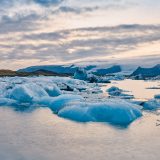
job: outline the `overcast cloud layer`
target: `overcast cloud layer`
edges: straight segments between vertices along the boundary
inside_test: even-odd
[[[10,0],[0,0],[0,7],[0,68],[7,68],[16,69],[31,65],[48,64],[52,64],[77,63],[83,61],[95,61],[100,60],[113,61],[117,61],[125,59],[140,58],[150,58],[153,62],[154,56],[160,58],[160,0],[87,0]]]

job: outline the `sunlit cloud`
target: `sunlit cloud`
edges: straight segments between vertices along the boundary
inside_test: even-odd
[[[18,62],[23,66],[30,65],[30,60],[34,65],[38,64],[61,63],[76,63],[84,61],[97,60],[106,60],[117,61],[121,59],[141,57],[159,56],[160,52],[160,48],[159,44],[160,40],[160,0],[100,0],[102,1],[94,0],[16,0],[0,0],[0,53],[1,57],[0,62],[2,64],[8,64],[9,61],[11,66],[15,68],[19,68]]]
[[[23,33],[18,35],[13,43],[13,38],[9,41],[3,37],[3,43],[0,43],[1,53],[2,54],[1,61],[4,61],[10,59],[11,61],[20,60],[25,60],[34,59],[43,62],[51,60],[56,61],[56,60],[62,63],[70,63],[74,61],[78,62],[79,61],[87,59],[97,59],[101,60],[108,59],[128,58],[142,56],[147,56],[151,54],[159,54],[160,48],[158,48],[160,41],[160,32],[159,34],[160,26],[158,25],[122,25],[114,27],[107,27],[87,28],[67,30],[52,32],[31,34],[27,33],[27,34]],[[153,48],[151,49],[145,49],[147,45],[148,48]]]

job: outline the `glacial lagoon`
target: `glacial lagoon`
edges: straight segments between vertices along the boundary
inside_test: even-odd
[[[41,106],[32,107],[28,106],[8,106],[4,105],[0,107],[0,155],[1,159],[6,160],[47,160],[59,159],[62,160],[77,160],[86,159],[84,160],[97,159],[104,160],[108,159],[117,160],[121,159],[142,160],[156,160],[160,155],[159,149],[160,147],[160,110],[142,110],[143,116],[140,117],[126,127],[119,126],[104,122],[92,122],[82,123],[62,118],[53,113],[53,112],[50,108]],[[106,91],[108,87],[115,86],[127,91],[135,96],[135,100],[145,100],[152,99],[154,95],[160,93],[160,89],[154,89],[159,87],[160,83],[159,81],[147,81],[125,80],[122,81],[114,81],[110,84],[105,84],[101,85],[103,90],[102,94],[97,88],[97,93],[94,95],[89,93],[89,100],[92,101],[91,95],[94,97],[98,97],[96,101],[102,96],[103,101],[108,98]],[[1,84],[9,80],[1,80]],[[16,83],[21,83],[22,79],[17,82]],[[83,91],[82,95],[87,93]],[[35,81],[34,77],[31,81]],[[74,94],[78,92],[75,90]]]

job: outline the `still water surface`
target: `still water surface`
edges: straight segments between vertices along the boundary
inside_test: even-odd
[[[159,94],[160,94],[160,81],[147,81],[139,80],[135,80],[125,79],[127,80],[119,81],[112,81],[111,84],[108,84],[102,87],[103,92],[107,94],[106,91],[109,88],[113,86],[120,87],[118,88],[122,89],[126,91],[130,91],[127,93],[127,92],[125,93],[134,95],[135,99],[142,99],[146,100],[154,98],[154,95]]]
[[[127,128],[119,128],[108,124],[98,123],[88,123],[86,124],[74,122],[60,118],[53,114],[50,109],[44,108],[39,108],[31,111],[25,110],[18,110],[14,108],[3,106],[5,107],[0,107],[0,160],[83,160],[152,160],[156,160],[160,159],[160,130],[159,119],[160,121],[159,111],[153,112],[144,112],[142,117],[134,122]],[[159,90],[145,89],[148,87],[158,86],[160,82],[149,82],[125,80],[126,81],[112,82],[109,87],[115,85],[125,90],[129,90],[135,97],[144,99],[153,98],[154,94],[159,93]],[[102,89],[106,90],[106,86]]]

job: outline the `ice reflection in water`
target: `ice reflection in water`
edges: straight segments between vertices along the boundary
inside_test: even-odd
[[[159,150],[160,146],[160,129],[155,123],[158,118],[158,114],[149,113],[145,113],[144,116],[133,123],[127,128],[123,129],[116,128],[109,125],[104,124],[100,123],[93,123],[83,124],[74,122],[67,120],[62,119],[53,114],[49,109],[45,108],[40,108],[33,111],[29,113],[23,112],[18,112],[6,107],[1,107],[0,110],[0,159],[7,160],[20,160],[18,159],[27,160],[52,160],[56,159],[65,160],[82,160],[80,159],[89,160],[98,160],[96,159],[104,160],[108,159],[117,160],[126,159],[135,160],[156,160],[160,158],[160,154]]]

